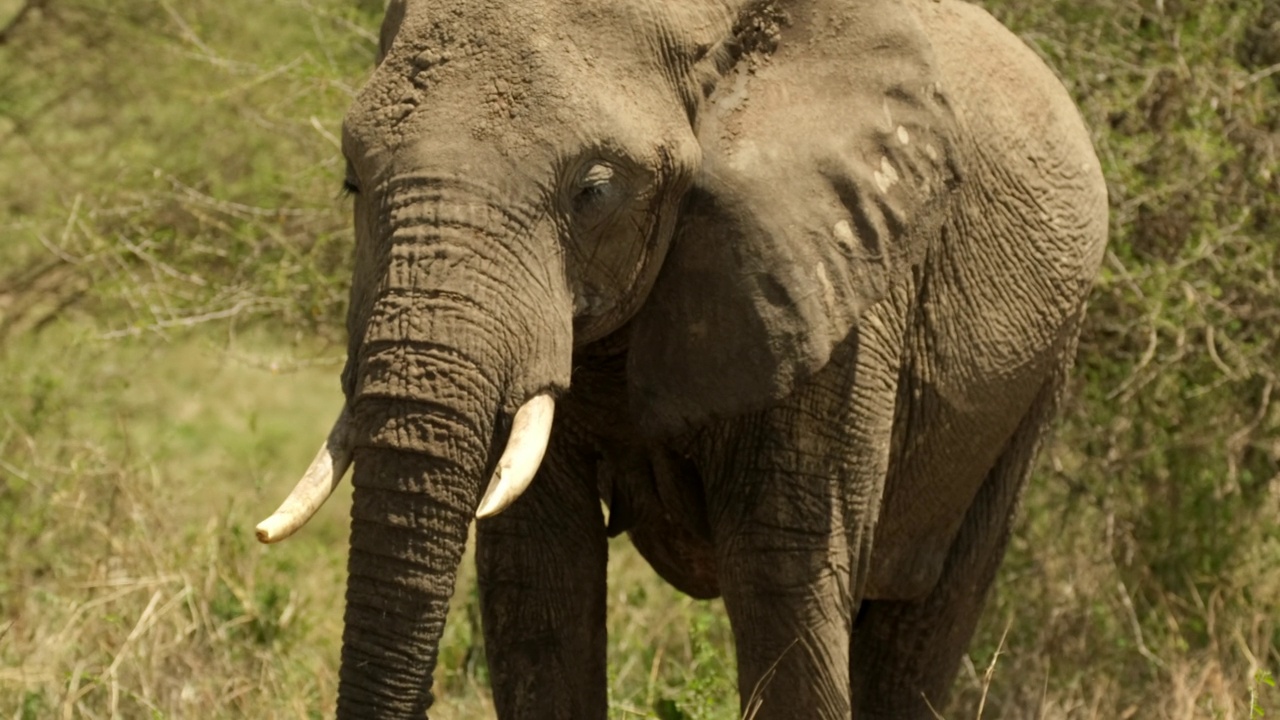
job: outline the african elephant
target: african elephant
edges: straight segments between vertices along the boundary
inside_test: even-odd
[[[605,718],[607,538],[624,531],[664,578],[695,597],[723,596],[736,641],[740,696],[762,718],[923,718],[943,703],[1003,554],[1020,492],[1071,365],[1087,296],[1107,241],[1107,192],[1085,126],[1062,86],[1030,50],[981,10],[954,0],[392,0],[383,23],[379,64],[345,119],[343,138],[357,236],[342,387],[348,402],[317,460],[279,511],[258,527],[264,542],[286,537],[307,520],[354,459],[354,497],[338,717],[421,718],[432,702],[431,677],[457,569],[474,516],[483,625],[497,711],[502,718]]]

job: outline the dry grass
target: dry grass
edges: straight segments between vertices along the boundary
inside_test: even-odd
[[[331,358],[338,348],[286,348],[257,332],[235,339],[189,336],[164,344],[83,342],[73,324],[9,348],[0,449],[0,530],[8,537],[0,582],[0,704],[11,717],[318,717],[333,703],[344,575],[346,491],[298,538],[268,549],[253,543],[250,528],[292,482],[337,407]],[[1200,622],[1210,642],[1202,649],[1178,648],[1165,636],[1147,637],[1107,546],[1090,536],[1107,521],[1083,512],[1064,530],[1061,518],[1027,522],[989,615],[1005,636],[999,655],[977,646],[946,718],[1249,718],[1250,687],[1260,707],[1276,708],[1277,692],[1254,680],[1256,672],[1275,666],[1277,575],[1260,564],[1249,587],[1223,588],[1194,609],[1176,605],[1154,609],[1175,638],[1181,623]],[[661,583],[624,541],[614,545],[610,595],[611,673],[613,717],[730,718],[737,716],[728,628],[718,605],[694,602]],[[473,568],[465,565],[437,676],[440,717],[491,718],[477,618]],[[1058,539],[1028,562],[1029,547],[1051,535]],[[299,355],[322,362],[281,373]],[[154,369],[140,379],[136,367]]]
[[[333,384],[329,368],[280,375],[239,362],[208,340],[160,347],[123,346],[67,337],[76,330],[59,328],[41,343],[13,346],[6,362],[5,414],[0,435],[0,527],[8,538],[0,583],[0,615],[7,624],[0,645],[0,708],[17,708],[17,717],[263,717],[264,697],[279,717],[300,717],[332,693],[344,565],[340,516],[329,516],[312,532],[312,544],[264,554],[252,540],[248,513],[268,504],[267,492],[288,483],[287,466],[304,467],[307,451],[296,439],[304,433],[321,438],[335,399],[314,389]]]

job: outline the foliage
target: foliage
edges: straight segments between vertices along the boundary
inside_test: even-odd
[[[23,717],[310,717],[333,701],[345,549],[344,494],[297,542],[264,550],[248,540],[248,528],[306,462],[334,409],[349,238],[337,137],[341,114],[369,68],[381,0],[142,0],[0,0],[0,412],[0,533],[8,539],[0,559],[0,715]],[[1081,345],[1076,378],[1059,431],[1046,448],[992,602],[945,716],[1000,718],[1261,717],[1280,708],[1280,465],[1280,331],[1280,0],[1045,0],[983,0],[1062,75],[1093,132],[1111,192],[1112,242]],[[618,543],[610,569],[611,708],[615,717],[724,719],[737,715],[731,636],[720,605],[693,602],[661,583],[625,543]],[[444,717],[491,716],[471,570],[461,577],[436,679]]]
[[[1280,404],[1272,403],[1280,373],[1280,255],[1275,241],[1280,229],[1280,4],[1273,0],[1204,3],[1065,0],[1033,4],[992,0],[985,4],[1061,73],[1092,129],[1111,193],[1111,246],[1081,343],[1073,397],[1025,502],[1023,525],[1011,551],[980,645],[989,647],[1012,618],[1008,649],[1019,672],[1001,677],[988,690],[988,709],[1009,717],[1247,716],[1252,676],[1280,663],[1280,492]]]
[[[110,336],[133,335],[229,318],[272,317],[308,331],[336,327],[344,299],[342,269],[350,252],[348,223],[337,201],[341,172],[336,135],[341,115],[369,66],[379,2],[358,6],[333,0],[280,0],[264,3],[202,1],[114,3],[103,0],[47,0],[10,30],[0,51],[0,152],[6,160],[0,190],[6,236],[13,239],[0,257],[19,270],[0,280],[0,336],[41,324],[70,307],[91,313]]]

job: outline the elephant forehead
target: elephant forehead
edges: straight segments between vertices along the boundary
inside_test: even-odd
[[[675,98],[663,84],[671,74],[659,69],[678,35],[646,13],[621,11],[616,3],[572,3],[510,2],[442,3],[427,0],[410,3],[387,54],[347,114],[347,140],[360,147],[390,149],[422,136],[463,132],[475,140],[491,141],[517,153],[531,145],[587,139],[600,131],[590,125],[640,105],[675,104]],[[562,129],[572,123],[571,133]]]

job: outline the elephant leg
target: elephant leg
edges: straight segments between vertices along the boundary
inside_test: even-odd
[[[591,461],[569,449],[554,434],[546,459],[531,485],[513,505],[496,517],[480,521],[477,527],[477,560],[484,635],[496,709],[499,718],[604,720],[607,710],[606,643],[605,639],[607,537]]]
[[[708,481],[708,505],[715,545],[718,581],[735,637],[738,666],[738,682],[743,716],[763,720],[798,717],[849,720],[851,710],[847,666],[852,606],[850,590],[853,575],[842,488],[824,464],[831,455],[821,449],[794,445],[788,436],[804,422],[792,416],[802,411],[794,408],[767,412],[756,427],[743,431],[739,421],[718,455],[725,463]]]
[[[873,310],[854,338],[822,371],[775,408],[727,422],[704,435],[694,454],[706,487],[706,502],[715,546],[718,582],[735,635],[742,716],[758,718],[850,718],[849,655],[853,613],[867,579],[871,549],[889,458],[903,331],[911,309],[912,288],[905,285]]]
[[[943,709],[960,661],[969,644],[1006,548],[1019,499],[1046,427],[1056,411],[1064,372],[1045,385],[988,473],[965,516],[937,583],[926,596],[912,601],[864,600],[856,620],[850,667],[857,719],[933,720]]]

